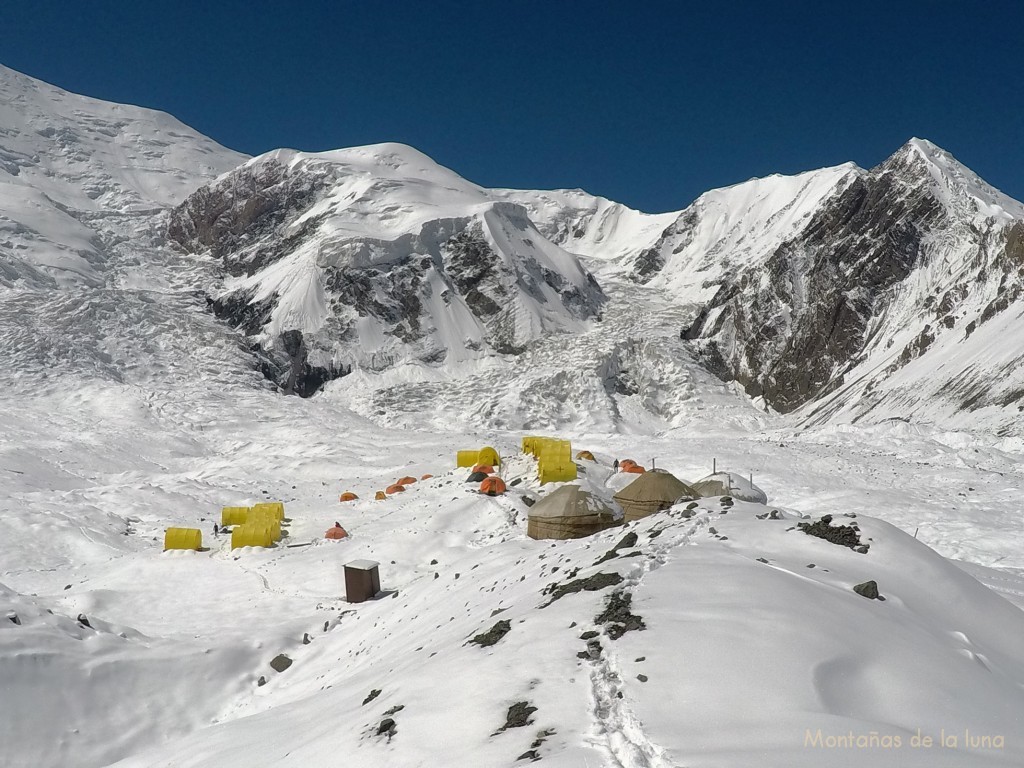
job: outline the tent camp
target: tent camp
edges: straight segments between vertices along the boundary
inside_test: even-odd
[[[764,504],[767,504],[767,495],[763,490],[751,483],[749,479],[735,473],[723,472],[716,472],[694,483],[692,487],[699,493],[700,497],[730,496],[738,500]]]
[[[535,539],[568,539],[584,537],[623,523],[622,517],[616,518],[613,510],[597,497],[575,485],[565,485],[538,501],[530,508],[527,532],[528,536]]]
[[[699,498],[698,492],[668,472],[660,469],[649,471],[639,475],[636,479],[612,497],[624,508],[626,522],[634,521],[670,507],[681,499]]]

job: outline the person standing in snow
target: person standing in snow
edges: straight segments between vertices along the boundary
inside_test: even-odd
[[[613,465],[613,467],[614,471],[618,471],[619,467],[619,460],[615,458]]]
[[[220,530],[218,524],[214,523],[213,525],[213,529],[214,537],[218,539]]]

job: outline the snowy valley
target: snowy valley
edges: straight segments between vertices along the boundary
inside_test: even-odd
[[[159,112],[76,96],[0,66],[0,766],[35,768],[238,766],[617,766],[1007,766],[1024,764],[1024,529],[1021,525],[1024,385],[1024,205],[1002,195],[934,144],[915,138],[871,171],[851,164],[709,191],[681,211],[649,215],[579,190],[484,189],[406,145],[383,144],[318,153],[279,150],[247,159]],[[531,433],[571,438],[580,485],[610,507],[632,478],[612,463],[628,457],[692,483],[724,467],[766,491],[767,505],[717,496],[682,501],[643,519],[571,541],[528,538],[530,508],[563,484],[541,485],[520,440]],[[223,506],[284,501],[287,536],[275,547],[231,549],[230,535],[213,536]],[[497,447],[508,492],[485,497],[455,464],[457,449]],[[361,604],[346,603],[343,564],[360,558],[379,562],[383,595]],[[203,530],[202,551],[163,551],[164,530],[175,525]],[[804,533],[813,526],[848,526],[857,548]],[[380,502],[373,495],[404,475],[429,476]],[[350,535],[336,542],[323,534],[337,520]],[[879,600],[853,590],[873,580]]]

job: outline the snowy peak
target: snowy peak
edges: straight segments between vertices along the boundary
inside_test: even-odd
[[[1002,425],[1015,416],[1020,394],[1020,354],[1012,349],[991,355],[993,328],[1004,334],[1021,321],[1020,258],[1021,204],[1007,198],[932,143],[914,139],[869,173],[851,167],[849,176],[816,200],[788,230],[778,228],[787,217],[769,217],[770,224],[752,249],[752,254],[707,287],[714,289],[683,336],[696,342],[708,363],[723,376],[740,381],[749,393],[784,413],[807,406],[816,419],[824,420],[842,412],[862,419],[869,412],[880,418],[928,410],[921,393],[949,419],[992,405],[986,417]],[[740,209],[738,230],[744,239],[759,231],[760,220],[734,201],[732,210]],[[807,405],[822,397],[829,405],[818,408]],[[741,249],[729,243],[730,255]]]
[[[208,252],[221,261],[227,278],[213,305],[217,312],[253,336],[276,381],[294,391],[309,393],[324,380],[358,368],[377,370],[408,362],[436,364],[471,359],[490,352],[515,353],[547,333],[581,330],[605,302],[601,289],[576,258],[545,238],[533,224],[525,207],[467,181],[405,145],[385,144],[312,154],[283,149],[256,158],[192,195],[172,213],[169,238],[188,251]]]
[[[953,208],[969,205],[976,207],[979,217],[1007,220],[1024,218],[1024,204],[1009,197],[990,185],[945,150],[925,139],[913,138],[873,171],[880,174],[893,173],[909,184],[921,183],[926,185],[931,193],[946,207]]]
[[[54,286],[60,284],[99,284],[109,254],[107,243],[125,237],[108,232],[113,218],[135,217],[140,224],[146,216],[179,202],[202,183],[238,164],[245,157],[218,145],[165,113],[75,95],[0,66],[0,285]]]

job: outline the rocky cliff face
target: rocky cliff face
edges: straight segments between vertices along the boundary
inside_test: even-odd
[[[947,154],[926,142],[914,140],[874,170],[857,174],[828,196],[796,232],[747,267],[725,277],[682,336],[695,342],[705,359],[723,375],[739,380],[749,392],[781,412],[788,412],[837,392],[854,379],[864,379],[877,387],[912,360],[925,356],[940,335],[963,339],[972,328],[1014,305],[1021,281],[1015,267],[1021,206],[985,184]],[[967,345],[958,353],[966,360],[974,355]]]
[[[524,208],[461,179],[410,148],[395,144],[313,155],[281,151],[257,158],[190,197],[171,214],[167,237],[186,251],[208,254],[222,266],[225,284],[210,300],[215,313],[247,332],[266,363],[263,370],[286,389],[308,395],[320,383],[357,368],[378,370],[405,362],[436,364],[488,354],[516,354],[545,334],[577,331],[598,314],[605,298],[599,285],[575,258],[546,239],[535,227]]]

